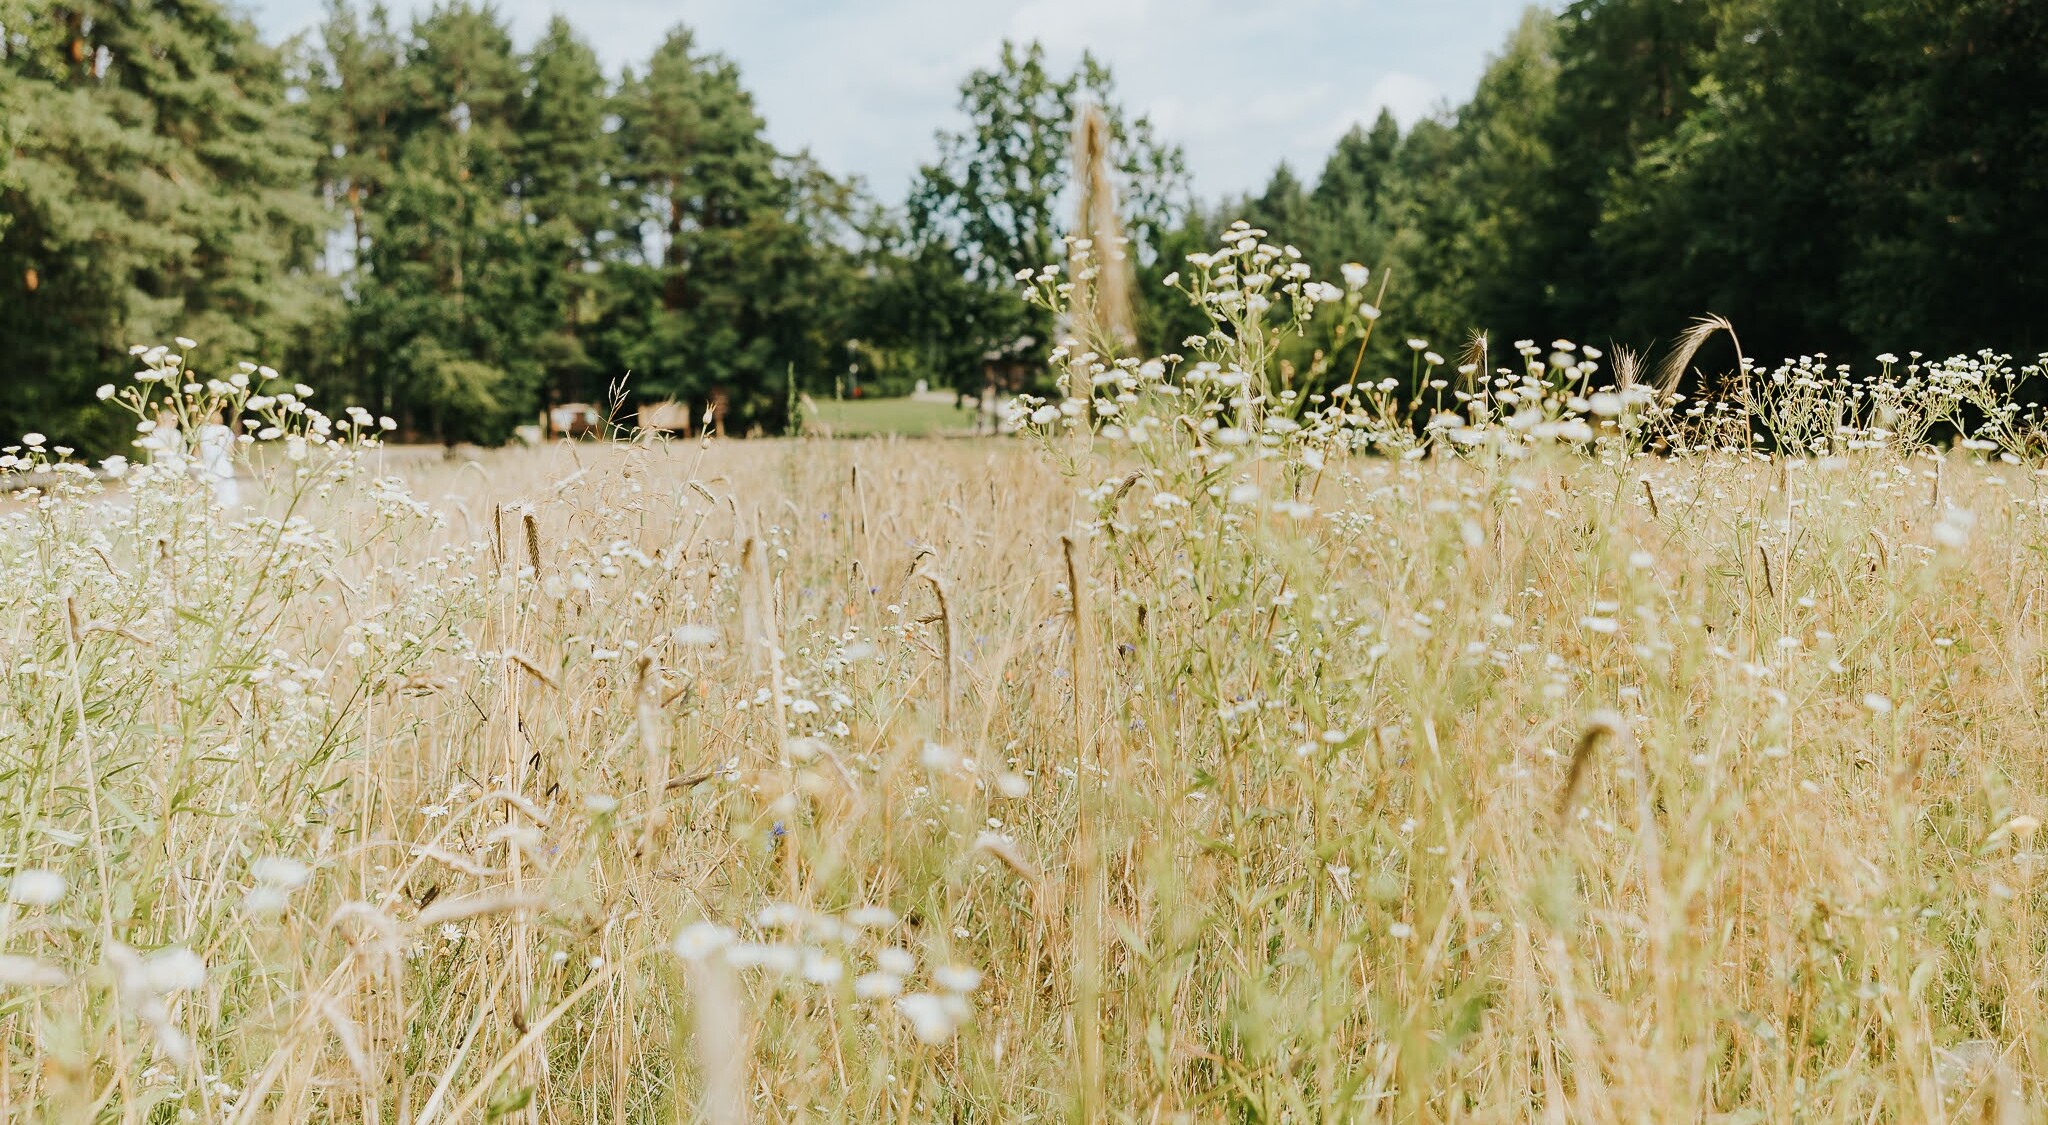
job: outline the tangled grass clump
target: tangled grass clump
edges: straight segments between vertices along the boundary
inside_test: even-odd
[[[223,506],[177,443],[94,474],[39,439],[8,449],[0,469],[31,474],[0,515],[0,1104],[20,1120],[228,1121],[1575,1120],[2021,1121],[2048,1076],[2042,826],[2048,644],[2048,490],[2015,384],[2040,374],[1997,356],[1842,373],[1817,356],[1687,396],[1569,340],[1445,360],[1417,340],[1410,372],[1376,379],[1341,354],[1294,374],[1277,345],[1320,305],[1361,342],[1376,318],[1361,269],[1330,285],[1242,226],[1176,281],[1213,321],[1180,355],[1137,360],[1082,339],[1056,353],[1064,393],[1016,405],[1033,443],[644,443],[483,453],[473,469],[378,444],[382,422],[356,411],[330,421],[262,369],[197,379],[185,352],[151,351],[123,400],[145,424],[169,408],[184,443],[213,412],[243,421],[250,506]],[[1057,310],[1074,292],[1050,271],[1027,280]]]

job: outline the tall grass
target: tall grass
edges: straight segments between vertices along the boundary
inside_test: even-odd
[[[0,1106],[22,1121],[1751,1121],[2023,1120],[2040,1095],[2048,1033],[2039,831],[2048,761],[2048,494],[2009,384],[2037,372],[1988,357],[1842,375],[1814,359],[1747,379],[1748,396],[1698,404],[1645,385],[1610,387],[1592,348],[1519,346],[1507,371],[1452,370],[1422,343],[1399,377],[1274,370],[1273,343],[1315,305],[1370,321],[1362,269],[1340,289],[1291,274],[1285,250],[1242,228],[1180,281],[1218,326],[1160,361],[1061,355],[1073,395],[1019,406],[1036,444],[786,443],[584,446],[487,453],[463,467],[378,446],[366,415],[329,422],[258,373],[189,383],[182,352],[149,352],[133,408],[256,410],[254,511],[225,511],[174,461],[97,482],[38,444],[10,448],[5,466],[53,474],[0,517]]]

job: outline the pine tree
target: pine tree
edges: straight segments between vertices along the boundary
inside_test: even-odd
[[[780,425],[790,376],[817,380],[845,337],[838,297],[851,261],[843,246],[853,207],[850,192],[802,157],[784,158],[764,139],[764,125],[729,58],[698,50],[689,29],[679,28],[654,52],[644,76],[626,75],[617,98],[620,183],[646,235],[640,260],[608,268],[604,357],[618,369],[628,371],[642,396],[675,396],[701,406],[721,395],[734,413],[729,421]]]
[[[314,129],[327,144],[315,167],[317,185],[341,232],[329,255],[328,268],[350,294],[364,293],[370,256],[372,216],[381,205],[381,194],[394,179],[399,137],[396,118],[403,103],[401,80],[404,46],[402,37],[393,31],[386,7],[377,3],[362,17],[343,0],[329,0],[327,19],[321,29],[321,51],[311,60],[307,107]],[[356,321],[346,312],[331,326],[313,377],[325,386],[388,414],[398,409],[382,371],[355,332]]]
[[[1914,348],[1941,355],[1989,347],[2028,357],[2048,351],[2048,272],[2040,267],[2048,184],[2048,103],[2037,92],[2048,88],[2048,7],[2005,0],[1958,0],[1944,5],[1878,0],[1854,9],[1849,41],[1862,49],[1852,68],[1827,75],[1833,89],[1853,91],[1859,142],[1846,152],[1842,179],[1853,186],[1854,210],[1848,225],[1854,244],[1841,281],[1847,331],[1865,354]]]
[[[401,100],[390,118],[395,136],[390,178],[368,206],[366,267],[354,305],[351,330],[371,358],[373,382],[389,392],[394,414],[411,427],[450,440],[501,440],[538,410],[543,371],[537,343],[556,323],[538,298],[542,270],[518,197],[515,160],[518,124],[524,109],[524,78],[503,19],[489,9],[452,2],[414,23],[398,77]]]
[[[1278,166],[1261,194],[1246,201],[1242,217],[1256,226],[1267,230],[1274,238],[1283,242],[1308,241],[1311,233],[1311,217],[1309,196],[1303,184],[1284,160]]]
[[[116,448],[122,440],[111,416],[91,410],[91,387],[128,373],[127,345],[184,335],[203,340],[215,360],[289,356],[328,295],[310,268],[322,242],[324,217],[310,189],[315,148],[291,99],[285,57],[260,42],[252,25],[215,0],[151,3],[71,0],[10,14],[0,46],[0,97],[6,98],[10,156],[0,186],[0,349],[9,357],[9,377],[0,380],[0,431],[32,427],[75,441]]]
[[[1530,252],[1543,265],[1544,277],[1522,276],[1522,285],[1544,287],[1541,318],[1551,323],[1576,325],[1578,333],[1611,333],[1621,314],[1623,278],[1596,238],[1617,174],[1631,170],[1643,153],[1677,132],[1694,104],[1713,46],[1722,3],[1717,0],[1576,0],[1555,20],[1555,110],[1545,114],[1544,139],[1553,163],[1543,186],[1523,201],[1541,245]]]
[[[546,394],[555,401],[592,398],[602,390],[584,339],[597,316],[595,266],[620,251],[616,236],[622,220],[613,184],[614,151],[604,123],[609,109],[607,83],[595,53],[574,31],[567,20],[557,15],[525,61],[526,92],[516,143],[516,190],[530,225],[529,235],[540,271],[537,281],[540,304],[552,327],[535,342],[546,374]]]
[[[1461,322],[1440,324],[1424,334],[1447,341],[1486,327],[1509,342],[1518,338],[1553,338],[1560,334],[1554,307],[1556,286],[1572,284],[1570,278],[1553,276],[1551,231],[1544,225],[1552,212],[1556,162],[1551,139],[1559,69],[1555,53],[1557,22],[1545,12],[1529,10],[1501,53],[1490,60],[1472,97],[1459,114],[1454,131],[1456,165],[1438,205],[1455,208],[1456,225],[1448,243],[1449,268],[1457,284],[1443,312],[1463,314]],[[1598,325],[1568,322],[1575,333]]]
[[[1390,111],[1383,108],[1369,131],[1355,125],[1338,141],[1326,163],[1313,192],[1314,202],[1327,213],[1354,211],[1369,220],[1380,215],[1387,206],[1392,174],[1401,139],[1400,127]]]

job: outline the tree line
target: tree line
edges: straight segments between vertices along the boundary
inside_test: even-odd
[[[1136,288],[1137,347],[1170,351],[1194,324],[1161,279],[1240,216],[1298,246],[1322,275],[1364,263],[1386,287],[1374,361],[1403,373],[1410,338],[1450,353],[1556,336],[1650,350],[1707,312],[1729,316],[1751,356],[2048,348],[2042,249],[2048,223],[2048,6],[2034,0],[1588,0],[1527,12],[1466,100],[1403,128],[1387,113],[1344,134],[1311,180],[1283,163],[1257,195],[1205,202],[1193,198],[1180,148],[1120,105],[1110,72],[1090,56],[1063,72],[1034,44],[1010,44],[960,85],[964,126],[943,132],[905,199],[877,201],[864,186],[772,145],[735,64],[678,27],[643,62],[612,76],[564,18],[522,51],[494,8],[453,0],[407,22],[336,0],[317,32],[275,45],[218,0],[0,0],[0,432],[34,427],[87,446],[122,440],[90,389],[127,371],[129,344],[196,336],[217,361],[257,357],[432,439],[500,441],[548,402],[626,397],[724,403],[732,423],[780,428],[796,394],[929,384],[977,390],[988,374],[1036,370],[1057,328],[1018,297],[1014,274],[1059,260],[1072,205],[1069,130],[1085,105],[1102,109]],[[1300,361],[1333,342],[1311,331]]]

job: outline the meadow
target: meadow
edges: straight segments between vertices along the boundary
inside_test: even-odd
[[[947,436],[972,433],[979,419],[978,410],[914,397],[855,399],[822,398],[805,402],[804,426],[824,436],[837,437],[869,437],[888,436],[911,437]]]
[[[1576,1121],[1840,1122],[2028,1119],[2048,1066],[2040,816],[2048,815],[2048,497],[2035,433],[2010,403],[2039,371],[1990,356],[1844,372],[1819,359],[1741,370],[1720,396],[1689,396],[1569,340],[1450,362],[1416,342],[1413,379],[1292,372],[1273,349],[1320,302],[1371,328],[1363,274],[1341,288],[1308,281],[1242,228],[1183,283],[1219,326],[1180,356],[1141,362],[1063,348],[1063,397],[1020,403],[1018,439],[567,443],[452,462],[380,448],[377,418],[312,408],[318,393],[183,347],[142,350],[140,381],[105,391],[148,422],[166,401],[193,422],[220,403],[251,419],[245,509],[221,508],[175,455],[101,475],[31,439],[0,466],[48,474],[0,516],[0,1102],[10,1120],[160,1122]]]

